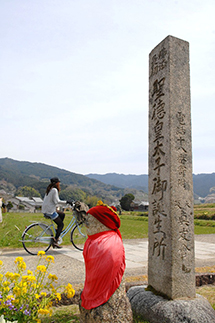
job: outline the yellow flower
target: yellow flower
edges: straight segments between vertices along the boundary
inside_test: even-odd
[[[51,281],[58,280],[58,277],[55,275],[50,273],[48,276],[48,279],[53,280]]]
[[[46,261],[51,262],[55,263],[54,262],[54,257],[50,255],[46,257]]]
[[[0,266],[3,266],[3,261],[0,260]]]
[[[41,323],[41,320],[40,319],[36,319],[36,323]]]
[[[18,285],[22,288],[22,287],[26,287],[27,286],[27,282],[23,279],[22,280]]]
[[[17,257],[15,261],[15,262],[20,270],[25,270],[26,268],[26,263],[24,262],[22,257]]]
[[[5,277],[11,280],[11,282],[16,281],[20,276],[20,274],[16,273],[11,273],[7,272],[5,275]]]
[[[45,296],[44,297],[48,294],[45,292],[41,292],[40,295],[41,297]]]
[[[14,273],[14,276],[13,277],[15,280],[19,278],[20,276],[20,274],[18,273]]]
[[[13,273],[9,272],[7,272],[6,274],[5,272],[5,277],[8,279],[13,280]]]
[[[68,284],[66,287],[67,290],[69,290],[73,289],[72,285],[69,283]]]
[[[27,275],[23,275],[22,277],[22,281],[26,281],[30,283],[31,281],[31,283],[36,281],[36,277],[35,276]]]
[[[9,281],[5,281],[4,283],[3,281],[3,286],[6,287],[10,285],[10,282]]]
[[[22,289],[20,287],[16,286],[13,288],[13,293],[18,296],[22,294],[21,293]]]
[[[52,289],[52,293],[55,293],[56,292],[56,288],[52,285],[54,284],[50,284],[50,288]]]
[[[36,270],[41,272],[44,273],[46,272],[46,266],[42,265],[38,265],[36,269]]]
[[[58,300],[60,301],[61,299],[61,294],[57,292],[55,295]]]
[[[40,298],[40,295],[39,294],[35,294],[35,298],[38,299]]]
[[[66,295],[68,298],[72,298],[75,294],[75,291],[70,283],[68,283],[67,287],[66,285],[66,290],[65,291]]]
[[[15,259],[15,263],[18,263],[23,262],[23,258],[22,257],[18,257]]]
[[[72,291],[68,292],[67,291],[67,295],[66,293],[67,298],[73,298],[75,294],[75,290],[73,289]]]
[[[47,309],[42,309],[41,307],[38,311],[39,314],[46,315],[50,313],[51,312]]]
[[[27,274],[29,275],[33,275],[33,272],[31,270],[27,270]]]
[[[28,281],[31,282],[31,283],[36,281],[36,277],[34,276],[28,276]]]
[[[39,251],[37,255],[40,256],[46,255],[45,254],[45,252],[43,251]]]

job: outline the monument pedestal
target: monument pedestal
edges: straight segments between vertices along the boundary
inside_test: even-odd
[[[201,296],[197,295],[197,297],[192,299],[182,299],[168,300],[160,296],[154,294],[150,291],[146,291],[145,288],[147,286],[136,286],[128,289],[127,295],[130,301],[133,313],[152,323],[215,323],[215,312],[207,300]]]

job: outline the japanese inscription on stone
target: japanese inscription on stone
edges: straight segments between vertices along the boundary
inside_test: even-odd
[[[149,270],[149,284],[172,297],[184,295],[181,285],[182,276],[187,285],[190,278],[192,286],[191,294],[193,295],[194,269],[194,244],[193,221],[193,201],[192,168],[191,132],[190,109],[189,59],[189,47],[188,43],[173,37],[169,36],[150,53],[149,72]],[[175,289],[170,285],[175,274],[178,278],[174,282]],[[158,273],[164,273],[163,282]],[[189,275],[192,275],[192,280]]]

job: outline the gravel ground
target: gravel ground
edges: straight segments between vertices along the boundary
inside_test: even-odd
[[[204,234],[200,235],[195,235],[195,240],[198,241],[204,242],[213,243],[215,244],[215,234]]]
[[[48,254],[53,255],[55,259],[55,263],[50,266],[50,272],[58,277],[58,284],[65,284],[70,283],[76,288],[82,287],[84,283],[85,275],[85,268],[84,263],[75,259],[58,253],[54,250],[50,250]],[[0,249],[0,260],[2,260],[4,264],[4,271],[11,271],[15,270],[15,266],[14,261],[17,256],[22,257],[26,263],[28,269],[34,271],[37,265],[39,257],[30,255],[23,249],[17,249],[13,250],[9,249]],[[147,275],[147,266],[142,266],[144,267],[138,268],[126,269],[124,277]],[[196,235],[195,240],[203,242],[215,243],[215,234],[210,234],[206,235]],[[215,253],[214,255],[214,259],[209,262],[203,261],[196,263],[196,267],[202,267],[215,265]],[[129,244],[134,244],[141,240],[129,240]],[[128,240],[123,241],[128,243]]]

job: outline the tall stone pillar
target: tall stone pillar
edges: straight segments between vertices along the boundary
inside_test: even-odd
[[[132,307],[132,311],[148,322],[166,322],[173,323],[178,322],[215,323],[215,311],[204,297],[195,297],[195,274],[193,206],[192,164],[190,98],[189,53],[189,43],[174,37],[168,36],[150,52],[149,74],[149,221],[148,282],[160,295],[143,286],[135,286],[129,289],[127,293]],[[163,294],[168,297],[173,300],[167,300]]]
[[[149,191],[149,228],[148,273],[148,283],[156,290],[172,299],[187,297],[195,297],[195,267],[194,244],[193,197],[192,168],[191,127],[190,94],[189,49],[189,43],[174,37],[168,36],[152,50],[149,56]]]

